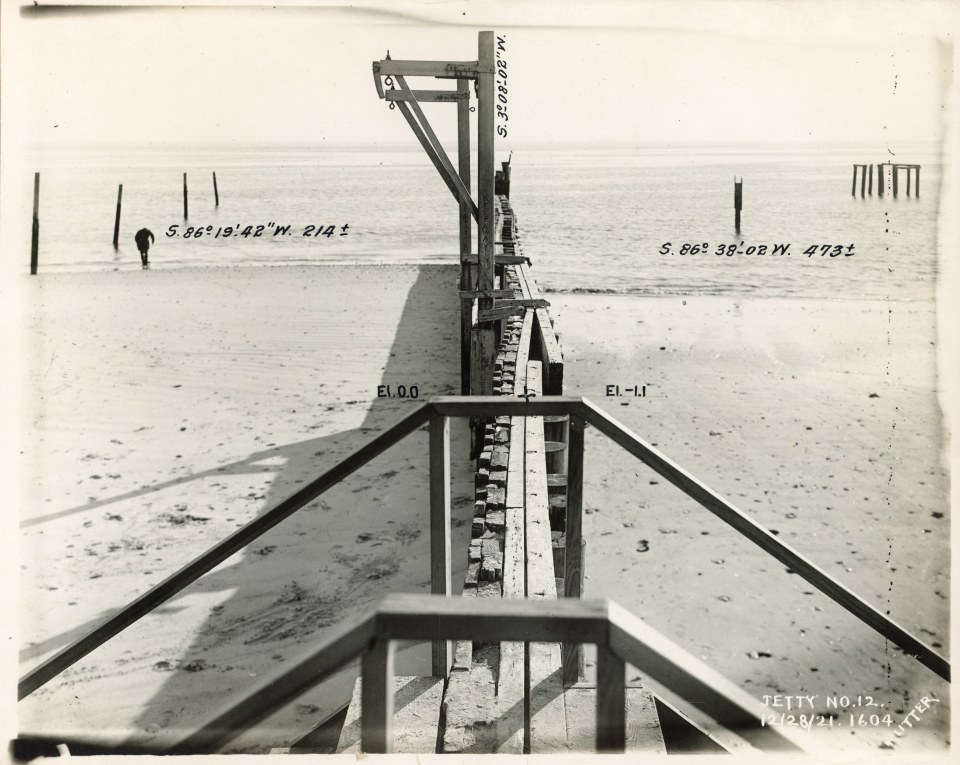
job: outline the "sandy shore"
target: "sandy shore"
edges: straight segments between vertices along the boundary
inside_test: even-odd
[[[331,267],[166,271],[45,276],[29,281],[23,304],[32,307],[30,382],[42,395],[29,426],[27,493],[21,512],[21,672],[35,665],[239,526],[280,501],[410,411],[414,401],[377,398],[379,384],[418,386],[420,397],[459,392],[456,270],[446,267]],[[388,591],[429,591],[426,430],[386,453],[20,704],[21,732],[83,733],[108,741],[170,741],[217,710],[225,698],[298,656],[330,628]],[[289,730],[305,732],[349,696],[355,670],[309,695],[236,746],[289,744]],[[455,465],[456,549],[466,550],[472,506],[472,476],[464,460]],[[423,651],[401,654],[397,671],[423,672]],[[466,455],[465,426],[452,432],[452,454]]]
[[[376,398],[378,384],[418,385],[421,398],[459,391],[455,272],[438,266],[200,270],[44,276],[27,281],[23,305],[30,310],[29,385],[43,395],[27,420],[26,495],[21,507],[21,671],[27,670],[247,520],[257,516],[410,410],[412,402]],[[949,546],[948,481],[939,459],[933,310],[923,304],[752,299],[548,295],[566,356],[566,392],[587,396],[905,626],[947,653]],[[428,586],[426,522],[426,433],[389,452],[19,705],[21,732],[96,733],[105,740],[167,742],[207,716],[227,696],[300,654],[331,627],[387,591],[424,591]],[[948,711],[945,684],[893,648],[602,437],[588,431],[586,466],[587,596],[612,598],[755,694],[816,695],[815,712],[873,713],[871,708],[828,709],[828,697],[872,697],[898,723],[922,694],[940,698],[896,749],[942,748]],[[282,744],[339,705],[353,677],[347,673],[235,742],[238,748]],[[455,568],[463,570],[470,517],[469,464],[455,459]],[[886,729],[869,724],[830,732],[832,746],[877,747]],[[606,385],[646,385],[646,398],[605,396]],[[397,669],[423,672],[422,656],[408,651]],[[452,453],[465,455],[464,430],[456,430]]]
[[[649,298],[550,294],[566,362],[566,393],[586,396],[849,587],[946,656],[949,649],[949,482],[941,458],[940,414],[936,397],[935,313],[931,305],[903,302],[838,302],[783,299]],[[779,694],[817,696],[807,713],[841,712],[842,729],[821,728],[830,748],[876,749],[888,728],[870,724],[869,714],[890,712],[895,728],[923,695],[940,699],[896,745],[898,751],[941,750],[947,737],[949,685],[884,640],[608,440],[587,430],[585,464],[586,594],[614,599],[757,696]],[[605,396],[607,385],[647,385],[645,398]],[[852,698],[849,711],[827,706],[843,694]],[[850,729],[848,712],[853,712],[858,725]],[[867,696],[884,707],[867,707]]]

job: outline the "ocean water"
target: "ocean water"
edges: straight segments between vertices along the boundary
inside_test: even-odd
[[[649,294],[712,294],[932,300],[937,274],[937,230],[941,160],[934,145],[899,147],[895,158],[881,146],[697,145],[621,147],[541,147],[514,149],[511,196],[523,251],[533,262],[538,283],[547,290]],[[150,252],[151,268],[341,263],[456,262],[458,249],[457,205],[429,161],[412,139],[408,147],[308,147],[304,146],[92,148],[34,151],[30,163],[40,174],[40,272],[141,269],[133,234],[145,226],[157,237]],[[893,200],[887,180],[884,196],[866,196],[851,196],[852,164],[890,160],[922,165],[920,197],[905,195],[906,177],[901,172],[899,197]],[[741,235],[734,231],[734,178],[744,179]],[[119,248],[112,246],[117,189],[123,183]],[[21,238],[23,271],[29,268],[30,226],[26,220]],[[183,217],[183,172],[188,174],[188,219]],[[23,178],[25,200],[32,194],[32,174]],[[215,206],[212,175],[215,171],[221,201]],[[823,256],[821,246],[841,255]]]

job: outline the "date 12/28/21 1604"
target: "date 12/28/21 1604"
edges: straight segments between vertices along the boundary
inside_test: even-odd
[[[709,242],[691,243],[663,242],[658,251],[661,255],[678,255],[683,256],[710,255],[732,257],[736,255],[747,256],[791,256],[792,243],[763,244],[755,245],[742,241],[731,243],[723,243],[711,246]],[[816,256],[833,258],[854,256],[855,244],[810,244],[802,250],[802,254],[810,258]]]

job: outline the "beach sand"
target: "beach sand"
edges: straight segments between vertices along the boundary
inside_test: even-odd
[[[250,519],[273,506],[408,413],[418,401],[378,398],[379,384],[417,386],[420,398],[459,392],[456,267],[259,268],[50,275],[27,281],[23,304],[30,307],[30,388],[41,395],[31,419],[21,523],[21,672],[34,666]],[[18,705],[21,731],[78,734],[113,743],[128,740],[167,744],[210,716],[227,700],[314,646],[331,627],[363,610],[387,591],[429,592],[427,434],[423,429],[388,451]],[[286,745],[349,698],[354,668],[234,743],[237,748]],[[455,420],[452,438],[454,519],[454,549],[466,551],[473,501],[466,424]],[[397,671],[429,675],[428,649],[400,652]],[[456,557],[454,582],[462,582],[466,553]]]
[[[244,522],[266,510],[409,411],[414,402],[376,398],[378,384],[418,385],[420,398],[459,392],[455,270],[411,267],[226,269],[40,276],[27,282],[23,302],[29,310],[29,386],[43,396],[28,421],[27,494],[21,506],[21,671],[26,671]],[[948,479],[940,458],[933,310],[925,304],[772,299],[674,298],[549,294],[566,361],[566,393],[591,399],[918,636],[947,652],[949,547]],[[390,451],[20,704],[21,732],[84,733],[108,741],[170,742],[218,709],[223,701],[301,654],[334,624],[361,611],[385,591],[428,591],[426,432]],[[873,633],[606,439],[587,430],[585,471],[586,596],[611,598],[754,694],[816,695],[813,712],[841,714],[827,746],[875,749],[890,731],[881,725],[847,728],[847,714],[890,713],[897,724],[923,694],[940,699],[895,746],[897,750],[939,749],[946,738],[947,686]],[[285,745],[341,703],[356,670],[311,693],[232,745],[243,750]],[[472,501],[465,425],[453,429],[455,583],[463,580]],[[424,652],[404,652],[397,670],[427,673]],[[646,385],[646,397],[605,397],[606,385]],[[831,708],[830,699],[861,696],[859,708]]]
[[[949,488],[937,400],[936,319],[933,307],[923,303],[703,297],[638,298],[625,296],[549,294],[565,357],[565,393],[589,398],[779,537],[945,656],[949,646]],[[895,745],[899,751],[942,751],[949,730],[948,685],[897,649],[606,438],[588,429],[585,450],[586,596],[612,598],[762,700],[764,694],[816,696],[793,714],[842,713],[834,722],[814,730],[830,749],[877,748],[923,695],[939,699]],[[646,386],[646,397],[606,397],[606,385]],[[870,714],[891,715],[894,725],[871,724]],[[849,709],[833,703],[850,696]]]

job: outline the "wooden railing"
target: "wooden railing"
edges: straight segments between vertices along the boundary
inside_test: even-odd
[[[19,682],[18,695],[23,698],[201,577],[211,569],[366,464],[370,460],[429,422],[430,428],[430,517],[431,589],[434,594],[451,594],[449,455],[449,417],[541,416],[570,415],[570,432],[565,566],[564,579],[567,597],[578,597],[581,561],[583,428],[589,424],[633,455],[873,629],[946,680],[950,679],[949,661],[782,541],[616,420],[585,399],[570,397],[513,398],[499,396],[437,397],[418,408],[331,469],[264,514],[251,521],[107,619],[102,624],[26,674]],[[447,674],[450,654],[447,638],[435,641],[433,649],[433,673],[439,676]],[[565,655],[572,655],[567,642]]]
[[[599,600],[507,600],[446,598],[427,595],[389,595],[370,613],[341,629],[299,662],[266,681],[174,747],[170,754],[214,751],[336,671],[345,662],[362,657],[361,751],[365,753],[391,753],[392,745],[393,689],[393,640],[439,641],[457,640],[591,643],[597,645],[598,671],[596,718],[596,747],[599,752],[624,752],[626,734],[625,671],[627,663],[684,700],[694,700],[696,707],[723,727],[712,734],[730,748],[753,747],[769,751],[805,751],[798,737],[788,729],[761,725],[766,707],[718,673],[615,604]]]

